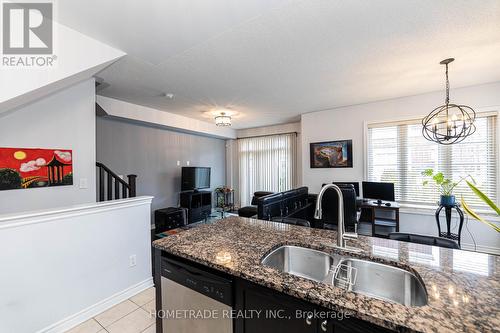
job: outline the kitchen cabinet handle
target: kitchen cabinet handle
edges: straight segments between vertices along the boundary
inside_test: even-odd
[[[324,320],[321,324],[321,329],[323,332],[327,332],[327,324],[328,324],[326,320]]]
[[[312,323],[311,318],[312,320],[313,316],[312,314],[308,314],[306,318],[306,320],[305,320],[307,325],[311,325]]]

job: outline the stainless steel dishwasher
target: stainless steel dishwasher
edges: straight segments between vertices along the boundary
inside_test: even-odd
[[[232,333],[233,327],[231,316],[232,304],[232,281],[181,262],[166,258],[162,258],[161,289],[163,317],[162,321],[163,333]]]

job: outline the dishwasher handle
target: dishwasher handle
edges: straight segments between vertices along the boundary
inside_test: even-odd
[[[167,266],[163,268],[167,274],[161,274],[168,278],[170,273],[175,272],[189,277],[193,280],[197,280],[208,283],[213,284],[225,284],[230,283],[230,281],[219,277],[215,278],[210,277],[212,274],[204,272],[194,271],[191,269],[172,262],[168,262]]]
[[[206,271],[200,268],[192,266],[186,263],[167,258],[162,259],[162,266],[161,273],[162,277],[166,278],[198,292],[202,294],[230,306],[232,306],[233,301],[232,292],[232,280]]]

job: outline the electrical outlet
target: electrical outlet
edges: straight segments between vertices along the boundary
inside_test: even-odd
[[[188,161],[186,163],[188,167],[190,165],[190,161]]]
[[[180,167],[181,163],[178,159],[177,164],[178,167],[179,165]]]
[[[134,255],[130,255],[129,260],[129,267],[133,267],[136,266],[137,263],[137,259],[135,253]]]

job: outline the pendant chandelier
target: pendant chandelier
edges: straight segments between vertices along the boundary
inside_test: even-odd
[[[426,117],[422,121],[422,134],[427,140],[439,143],[439,144],[448,145],[461,142],[467,137],[471,135],[475,132],[476,128],[474,123],[476,115],[474,110],[469,106],[453,104],[449,102],[449,91],[448,64],[455,60],[453,57],[442,61],[439,63],[446,66],[446,93],[445,104],[436,108]]]
[[[215,117],[215,123],[217,126],[228,127],[226,126],[231,126],[231,116],[228,115],[224,112],[220,112],[220,114]]]

